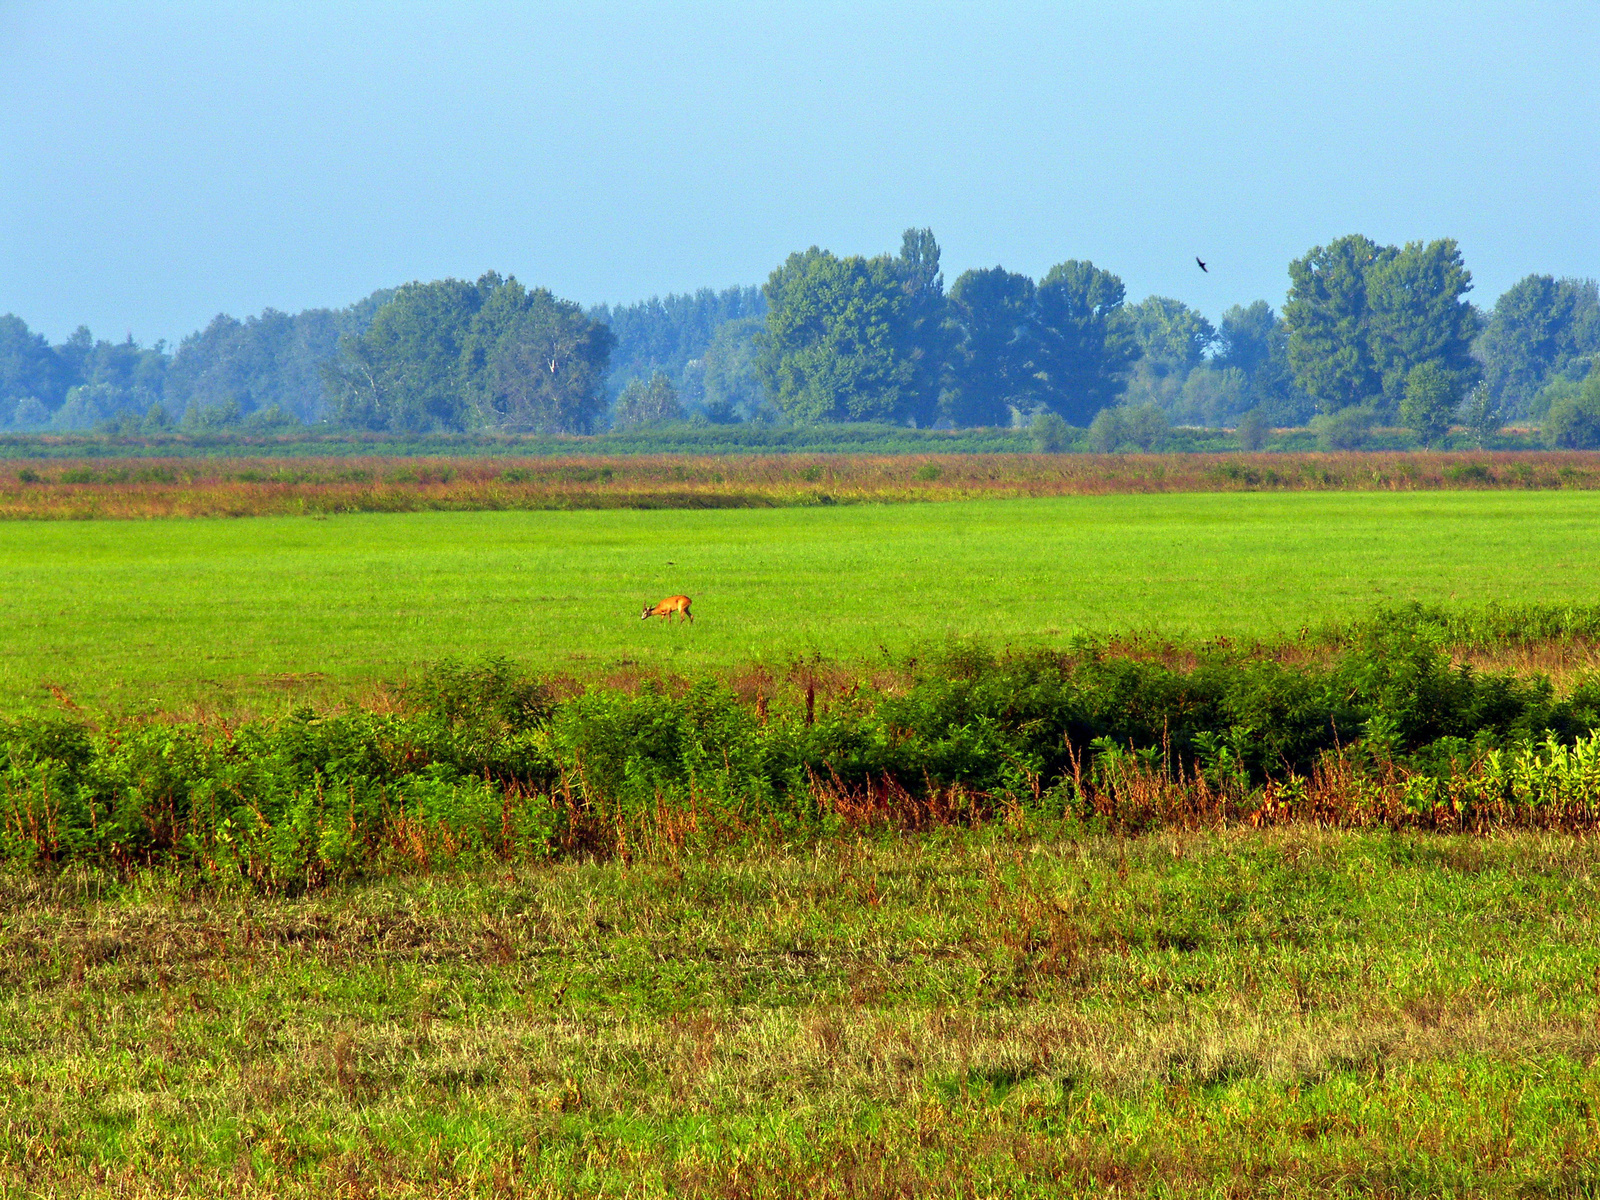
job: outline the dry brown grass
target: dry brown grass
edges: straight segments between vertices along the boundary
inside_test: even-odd
[[[1456,662],[1470,664],[1476,671],[1510,673],[1525,677],[1538,674],[1546,675],[1558,688],[1563,690],[1580,679],[1600,673],[1600,645],[1586,639],[1577,639],[1569,641],[1541,641],[1488,649],[1457,650],[1451,655]]]
[[[1001,497],[1216,491],[1519,489],[1600,487],[1600,454],[1573,452],[1433,453],[1349,452],[1343,453],[1138,455],[803,455],[696,456],[658,455],[521,459],[453,458],[20,460],[0,464],[0,518],[158,518],[445,510],[764,507],[841,503],[930,501]]]

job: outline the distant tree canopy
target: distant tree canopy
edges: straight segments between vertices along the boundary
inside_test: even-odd
[[[1124,305],[1124,287],[1120,278],[1085,261],[1069,261],[1052,268],[1036,286],[1032,337],[1034,348],[1032,360],[1038,395],[1044,406],[1075,425],[1086,426],[1100,410],[1114,404],[1124,388],[1128,371],[1139,354],[1137,338]]]
[[[131,337],[120,343],[94,339],[88,328],[80,327],[62,344],[52,347],[15,315],[0,316],[0,426],[85,430],[128,413],[144,414],[160,401],[164,391],[169,360],[163,344],[141,348]]]
[[[340,422],[353,427],[404,432],[481,428],[537,432],[590,433],[604,408],[603,379],[614,337],[606,326],[584,314],[579,305],[557,299],[544,289],[527,290],[515,280],[488,273],[474,283],[453,279],[404,285],[377,311],[365,332],[340,340],[340,356],[325,370],[332,410]]]
[[[1216,341],[1216,331],[1206,318],[1177,300],[1159,296],[1153,296],[1127,309],[1141,360],[1150,364],[1162,374],[1187,374],[1203,362]]]
[[[760,317],[746,317],[724,322],[717,330],[701,358],[701,378],[705,416],[712,422],[721,424],[760,419],[768,415],[769,410],[759,371],[759,364],[765,336],[765,320]]]
[[[184,339],[173,355],[161,343],[145,348],[129,338],[120,343],[97,339],[82,326],[60,346],[52,347],[16,316],[0,316],[0,427],[85,430],[138,418],[160,428],[182,421],[190,428],[246,424],[257,413],[272,413],[269,424],[321,420],[325,406],[321,373],[343,332],[359,332],[390,293],[380,292],[343,310],[313,309],[293,316],[270,309],[242,322],[220,314],[206,328]]]
[[[1500,296],[1476,345],[1491,400],[1507,415],[1542,415],[1535,411],[1538,394],[1555,379],[1582,380],[1600,356],[1600,290],[1594,280],[1556,279],[1548,275],[1528,275]]]
[[[1243,401],[1249,411],[1256,411],[1264,422],[1279,425],[1302,425],[1314,412],[1312,400],[1297,386],[1288,354],[1288,326],[1265,301],[1257,301],[1248,306],[1233,306],[1222,313],[1212,366],[1223,370],[1236,369],[1243,373],[1247,387]]]
[[[384,289],[343,310],[312,309],[291,315],[270,308],[241,322],[222,313],[204,329],[182,340],[167,373],[165,404],[178,415],[192,407],[218,409],[235,402],[243,414],[274,408],[305,423],[322,419],[326,404],[322,368],[336,353],[341,336],[360,336],[377,310],[395,294]]]
[[[1453,239],[1384,246],[1355,233],[1313,248],[1289,264],[1290,289],[1280,317],[1265,300],[1228,308],[1215,323],[1177,299],[1158,295],[1130,303],[1120,277],[1086,260],[1064,260],[1037,280],[998,266],[963,272],[946,290],[939,245],[930,229],[906,229],[896,254],[840,256],[819,247],[790,255],[762,286],[707,290],[588,310],[498,274],[410,283],[342,308],[217,317],[175,349],[96,339],[85,327],[55,346],[15,315],[0,316],[0,430],[274,431],[309,422],[403,434],[458,430],[581,433],[664,421],[892,422],[927,427],[1034,426],[1041,445],[1065,445],[1058,421],[1097,429],[1096,445],[1158,445],[1156,413],[1166,425],[1239,426],[1258,445],[1273,426],[1315,423],[1325,445],[1357,445],[1374,425],[1400,421],[1432,445],[1463,424],[1481,445],[1510,417],[1544,418],[1562,446],[1587,439],[1584,388],[1600,358],[1600,290],[1593,281],[1529,274],[1483,315],[1465,300],[1472,281]]]
[[[64,399],[69,383],[68,365],[61,354],[52,348],[46,338],[30,331],[25,322],[14,315],[8,314],[0,318],[0,417],[9,424],[17,402],[30,398],[43,409],[54,408]]]
[[[1034,389],[1031,326],[1034,304],[1033,280],[998,267],[967,271],[957,278],[949,292],[950,349],[939,413],[956,426],[1000,425],[1009,423],[1011,409],[1032,406]]]
[[[607,392],[618,396],[632,379],[644,379],[659,371],[667,374],[683,398],[694,406],[711,403],[706,396],[708,363],[705,358],[720,332],[730,323],[756,321],[765,316],[766,304],[760,288],[748,285],[716,291],[706,287],[691,293],[666,295],[628,306],[598,305],[587,310],[590,317],[608,326],[616,338],[606,381]]]
[[[887,256],[842,258],[814,247],[793,255],[773,272],[763,290],[768,306],[766,338],[758,365],[762,380],[782,413],[800,424],[833,421],[885,421],[899,419],[912,403],[915,368],[906,351],[910,338],[910,306],[894,261]]]
[[[1479,329],[1477,311],[1463,299],[1472,283],[1454,239],[1408,243],[1405,247],[1381,246],[1360,235],[1349,235],[1290,263],[1291,290],[1283,312],[1289,327],[1288,358],[1297,384],[1325,414],[1364,403],[1380,407],[1392,415],[1403,396],[1412,368],[1430,362],[1445,374],[1450,392],[1458,401],[1479,371],[1470,349]]]

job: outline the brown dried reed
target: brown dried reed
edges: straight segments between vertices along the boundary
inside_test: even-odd
[[[374,512],[769,507],[1070,495],[1239,491],[1396,491],[1593,488],[1600,486],[1600,453],[1564,452],[1433,453],[1348,452],[1344,453],[1128,455],[913,455],[583,456],[563,458],[427,458],[254,459],[12,460],[0,467],[0,519],[131,519]]]

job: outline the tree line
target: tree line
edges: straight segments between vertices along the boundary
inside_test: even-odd
[[[670,421],[819,423],[868,421],[943,428],[1014,426],[1089,428],[1095,446],[1148,445],[1170,424],[1257,429],[1315,423],[1333,444],[1356,443],[1373,424],[1403,424],[1432,444],[1455,422],[1487,432],[1510,420],[1542,421],[1568,444],[1600,444],[1600,298],[1594,281],[1528,275],[1484,312],[1467,300],[1472,279],[1452,238],[1387,247],[1355,234],[1315,247],[1289,264],[1289,293],[1280,313],[1264,300],[1227,309],[1216,324],[1178,300],[1157,296],[1129,303],[1121,278],[1087,260],[1064,260],[1036,279],[1000,266],[963,272],[947,289],[933,232],[909,229],[895,254],[844,257],[816,247],[789,255],[764,284],[589,308],[491,272],[474,281],[445,279],[380,291],[345,309],[217,318],[176,347],[96,340],[84,327],[54,346],[12,314],[0,319],[0,428],[144,431],[163,428],[283,430],[302,423],[398,432],[449,430],[586,433]]]

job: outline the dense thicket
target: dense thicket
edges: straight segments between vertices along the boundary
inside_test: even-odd
[[[624,833],[669,819],[676,826],[803,831],[892,797],[899,820],[935,812],[964,819],[1020,806],[1087,818],[1106,813],[1100,798],[1138,772],[1158,787],[1163,777],[1228,794],[1239,812],[1303,793],[1303,780],[1367,765],[1422,818],[1470,819],[1469,806],[1564,805],[1600,814],[1600,774],[1591,733],[1600,723],[1600,682],[1588,681],[1559,696],[1546,679],[1475,673],[1440,649],[1452,617],[1413,609],[1382,613],[1340,637],[1341,651],[1299,667],[1273,657],[1202,648],[1188,667],[1090,645],[1074,651],[995,654],[965,646],[900,665],[896,686],[882,692],[861,681],[834,687],[814,664],[744,679],[741,693],[710,677],[681,690],[650,684],[633,693],[598,687],[565,697],[501,661],[436,667],[400,690],[401,711],[314,713],[232,727],[47,718],[0,724],[0,857],[141,861],[168,857],[282,881],[361,869],[397,829],[421,842],[535,853],[614,846]],[[1595,613],[1545,613],[1530,625],[1508,610],[1509,631],[1481,613],[1465,632],[1496,637],[1598,626]],[[1362,785],[1348,783],[1353,814]]]
[[[1057,425],[1093,429],[1086,442],[1103,450],[1162,448],[1175,426],[1237,427],[1248,446],[1261,446],[1268,429],[1311,422],[1324,449],[1370,446],[1373,427],[1401,424],[1428,446],[1453,436],[1484,447],[1508,419],[1539,420],[1552,447],[1600,447],[1600,406],[1583,391],[1600,357],[1600,295],[1594,281],[1528,275],[1484,314],[1467,301],[1472,278],[1453,239],[1384,246],[1355,233],[1316,247],[1289,264],[1290,289],[1281,315],[1264,300],[1228,308],[1217,323],[1169,296],[1130,302],[1120,277],[1088,261],[1064,260],[1036,280],[999,266],[965,272],[946,289],[939,246],[930,229],[909,229],[897,254],[841,257],[817,246],[790,256],[763,285],[658,297],[632,306],[580,306],[490,272],[474,282],[444,279],[377,293],[348,309],[216,318],[175,350],[95,340],[86,328],[54,347],[14,316],[0,317],[0,429],[159,431],[179,422],[192,431],[239,429],[269,432],[305,422],[400,434],[481,431],[576,433],[686,421],[711,424],[884,422],[921,428],[1037,427],[1040,448],[1073,444]]]

